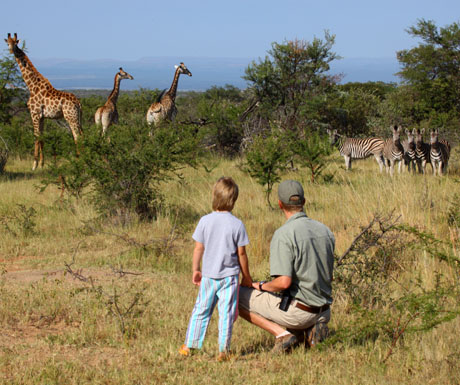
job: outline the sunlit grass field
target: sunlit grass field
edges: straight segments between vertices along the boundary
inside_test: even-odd
[[[188,320],[198,291],[191,281],[192,232],[200,217],[211,210],[211,187],[220,176],[232,176],[239,185],[240,195],[233,213],[245,223],[250,239],[248,250],[251,272],[254,280],[268,277],[269,245],[273,231],[285,222],[281,213],[268,207],[263,188],[242,169],[240,159],[230,161],[216,158],[209,161],[206,168],[183,169],[183,179],[170,181],[162,186],[164,202],[156,220],[149,223],[138,222],[122,227],[116,219],[101,221],[87,199],[75,200],[61,199],[59,190],[51,187],[40,193],[41,170],[30,172],[31,160],[10,160],[0,180],[0,383],[5,384],[312,384],[460,384],[459,317],[427,332],[409,334],[399,341],[392,355],[384,362],[389,347],[387,341],[379,339],[353,344],[340,343],[310,351],[300,348],[287,355],[275,356],[270,353],[273,341],[270,335],[240,319],[235,323],[230,362],[217,362],[217,311],[213,317],[202,352],[190,357],[179,356],[177,352],[184,339]],[[449,226],[446,217],[456,194],[460,194],[460,152],[454,147],[447,176],[434,178],[428,165],[428,175],[395,174],[394,178],[379,173],[377,163],[372,159],[354,162],[352,171],[345,171],[343,159],[334,155],[325,172],[335,175],[331,183],[310,184],[308,172],[302,169],[283,175],[283,179],[298,179],[305,187],[307,215],[326,224],[336,236],[336,254],[341,255],[360,231],[376,213],[393,214],[400,222],[420,228],[452,244],[458,255],[459,230]],[[427,282],[435,281],[435,272],[442,268],[447,275],[456,274],[423,253],[409,256],[402,251],[401,260],[412,258],[412,274]],[[331,329],[344,325],[354,316],[337,292],[332,309]],[[271,204],[276,208],[276,186]]]

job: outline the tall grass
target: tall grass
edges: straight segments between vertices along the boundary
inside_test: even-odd
[[[303,383],[344,384],[429,383],[460,384],[460,352],[458,345],[459,317],[425,333],[409,334],[399,341],[390,359],[383,363],[389,342],[381,337],[359,343],[345,342],[308,352],[301,348],[286,356],[273,356],[270,351],[273,342],[270,335],[242,320],[236,322],[232,341],[233,359],[224,363],[216,363],[217,343],[217,314],[213,317],[202,353],[185,359],[177,355],[196,296],[196,289],[191,282],[191,235],[200,216],[211,210],[210,194],[213,183],[222,175],[233,176],[241,191],[233,213],[245,222],[250,240],[248,252],[253,279],[263,279],[269,272],[269,244],[274,230],[284,223],[281,213],[268,207],[262,187],[239,168],[241,160],[212,159],[213,168],[184,169],[182,180],[169,181],[162,186],[165,201],[156,221],[134,223],[122,228],[115,222],[98,220],[95,210],[84,200],[60,200],[58,190],[48,189],[40,194],[37,189],[41,174],[29,172],[31,161],[10,161],[0,182],[0,217],[3,228],[0,234],[0,324],[3,332],[0,341],[0,383],[9,384],[198,384],[205,383],[298,384]],[[307,215],[326,224],[335,234],[337,255],[343,253],[363,226],[377,213],[393,213],[400,221],[428,232],[458,248],[459,233],[447,223],[447,214],[460,180],[460,171],[454,153],[449,176],[434,178],[430,175],[381,175],[374,160],[355,162],[352,171],[345,172],[342,158],[333,156],[326,172],[336,175],[329,184],[311,184],[306,170],[289,173],[282,177],[300,180],[305,187]],[[407,249],[395,257],[412,267],[408,274],[425,282],[434,282],[437,270],[451,277],[456,273],[425,253]],[[346,326],[355,316],[339,293],[335,293],[336,300],[332,311],[331,330]],[[114,308],[114,294],[120,306],[129,307],[137,294],[141,298],[124,317],[125,331],[120,331],[120,316]],[[17,218],[22,211],[31,207],[37,212],[30,218],[35,224],[33,232],[21,231],[25,225]],[[73,271],[93,281],[80,281],[65,268],[70,263]],[[276,194],[272,194],[272,203],[276,208]]]

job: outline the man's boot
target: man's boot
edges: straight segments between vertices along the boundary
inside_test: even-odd
[[[311,348],[315,347],[318,344],[325,340],[329,335],[329,329],[327,323],[321,322],[317,322],[316,324],[306,330],[305,335],[305,346]]]

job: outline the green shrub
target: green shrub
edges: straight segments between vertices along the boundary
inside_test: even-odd
[[[8,147],[10,155],[18,157],[22,159],[31,155],[33,151],[34,141],[32,125],[29,117],[21,116],[23,117],[14,117],[9,124],[0,125],[0,134],[5,141]]]
[[[303,166],[308,168],[310,172],[310,180],[312,183],[318,181],[318,179],[322,174],[327,164],[327,157],[331,154],[333,150],[328,141],[327,138],[321,135],[316,131],[306,129],[300,132],[290,132],[288,138],[285,140],[289,143],[289,147],[294,155],[295,159]]]
[[[4,139],[0,136],[0,174],[3,173],[4,169],[8,159],[9,150],[7,145]]]
[[[282,137],[276,134],[272,134],[265,138],[261,136],[255,138],[246,155],[247,161],[245,168],[250,175],[255,178],[260,185],[265,186],[266,198],[269,205],[271,208],[270,197],[274,184],[280,180],[280,174],[285,168],[291,154],[285,147],[285,142]]]
[[[140,218],[151,218],[155,216],[161,197],[158,188],[161,182],[179,175],[180,168],[186,165],[195,165],[197,158],[197,143],[192,131],[178,126],[168,125],[156,128],[152,136],[148,136],[148,128],[144,126],[127,126],[117,125],[116,129],[109,131],[109,136],[101,137],[99,129],[94,126],[85,133],[81,143],[81,152],[79,157],[69,153],[50,165],[47,176],[43,181],[43,189],[50,184],[60,185],[70,194],[78,197],[86,192],[99,212],[104,215],[117,216],[123,223],[136,213]]]

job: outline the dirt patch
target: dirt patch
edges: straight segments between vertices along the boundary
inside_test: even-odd
[[[110,282],[114,277],[126,279],[130,280],[140,278],[144,279],[153,274],[149,273],[145,273],[133,271],[119,271],[107,269],[79,269],[73,268],[74,275],[70,273],[64,267],[60,269],[44,269],[22,270],[10,270],[8,267],[2,277],[6,282],[11,284],[20,283],[31,283],[39,281],[43,279],[54,279],[63,280],[67,282],[83,282],[78,277],[78,276],[82,279],[88,279],[91,277],[94,281],[103,282]]]
[[[23,270],[7,271],[3,276],[4,279],[12,283],[16,282],[19,283],[30,283],[38,281],[44,278],[49,278],[54,277],[61,280],[65,275],[64,269],[60,270]]]
[[[3,328],[1,333],[0,344],[0,348],[10,348],[19,345],[27,345],[35,343],[38,340],[50,335],[58,335],[62,334],[71,327],[63,322],[53,323],[52,325],[45,327],[40,327],[40,321],[35,325],[26,325],[16,326],[9,328]],[[46,323],[48,321],[42,320]]]

